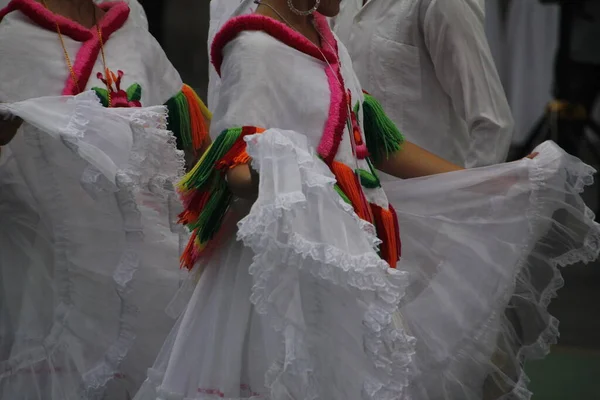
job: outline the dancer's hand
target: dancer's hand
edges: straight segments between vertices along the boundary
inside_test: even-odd
[[[525,159],[532,159],[536,158],[539,154],[538,152],[534,152],[525,157]]]

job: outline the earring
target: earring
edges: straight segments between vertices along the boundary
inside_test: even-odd
[[[288,0],[288,6],[293,13],[300,16],[308,16],[316,12],[319,7],[321,0],[315,0],[315,4],[313,8],[309,10],[305,11],[298,10],[294,5],[292,0]]]

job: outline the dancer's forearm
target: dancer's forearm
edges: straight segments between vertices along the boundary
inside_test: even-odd
[[[233,168],[227,172],[227,181],[229,188],[236,197],[247,199],[255,199],[258,194],[258,188],[259,178],[257,173],[247,164],[243,164]]]
[[[401,149],[390,155],[378,164],[377,168],[386,173],[401,178],[406,179],[455,171],[465,169],[437,156],[414,144],[407,141],[403,143]]]

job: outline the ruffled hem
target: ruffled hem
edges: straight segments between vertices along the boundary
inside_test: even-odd
[[[584,204],[583,209],[583,218],[595,226],[585,236],[581,246],[551,259],[552,278],[546,288],[541,292],[537,306],[540,310],[547,310],[550,303],[557,296],[558,290],[564,286],[564,281],[558,267],[565,267],[579,263],[589,263],[595,261],[600,256],[600,225],[594,222],[595,216],[592,210]],[[565,172],[565,184],[570,187],[570,192],[574,194],[580,194],[589,186],[593,185],[596,170],[590,166],[569,155],[550,142],[545,142],[535,150],[545,157],[555,156],[567,162],[561,166]],[[547,326],[533,343],[522,347],[515,355],[522,366],[528,361],[544,358],[550,352],[550,348],[558,342],[559,332],[559,321],[548,313],[548,319]],[[547,225],[549,217],[544,215],[543,196],[542,192],[545,188],[545,174],[540,164],[544,163],[545,159],[533,159],[532,180],[534,186],[530,197],[531,207],[528,212],[532,222],[530,229],[532,235],[536,234],[534,226],[541,224]],[[525,371],[522,369],[512,391],[497,399],[500,400],[530,400],[533,394],[527,387],[530,381]],[[522,272],[528,264],[527,253],[518,264],[517,273]],[[519,278],[517,274],[514,279],[514,284],[509,296],[513,294]]]
[[[525,203],[521,213],[527,222],[527,234],[511,229],[520,237],[527,237],[526,241],[511,240],[516,254],[521,255],[510,268],[511,275],[506,277],[506,286],[496,296],[496,303],[488,305],[488,318],[469,329],[459,342],[454,343],[449,354],[443,353],[435,347],[436,340],[428,336],[426,340],[431,340],[423,348],[417,346],[416,366],[419,371],[411,389],[412,397],[436,398],[441,392],[449,399],[477,399],[488,389],[496,394],[492,398],[498,400],[529,400],[532,394],[527,388],[529,381],[523,367],[527,361],[542,358],[548,354],[552,345],[556,344],[559,333],[558,320],[550,315],[546,309],[564,283],[559,268],[581,262],[587,263],[597,259],[600,253],[600,226],[594,222],[594,216],[578,195],[589,185],[593,184],[594,169],[567,154],[550,141],[535,149],[540,155],[533,160],[520,161],[515,173],[528,183],[527,190],[519,189],[529,194],[527,199],[519,200],[516,194],[514,204]],[[488,175],[485,169],[471,171],[473,182],[460,181],[455,188],[470,187],[483,175],[511,180],[512,167],[507,165]],[[411,330],[417,325],[419,333],[415,335],[421,344],[424,326],[433,329],[427,322],[422,326],[417,310],[427,314],[428,306],[421,303],[425,308],[414,308],[406,318]],[[532,321],[519,320],[532,326],[521,327],[504,312],[522,307]],[[476,251],[476,244],[450,241],[471,251]],[[396,199],[396,207],[401,218],[406,216],[400,200]],[[427,297],[433,303],[445,300],[430,292]],[[493,246],[493,242],[487,238],[480,238],[484,245]],[[442,223],[452,228],[454,220],[446,219]],[[428,180],[427,185],[442,184],[433,178]],[[479,291],[474,291],[472,301],[477,303]],[[413,186],[409,185],[397,187],[409,192]],[[439,296],[443,296],[443,289],[428,287],[433,291],[440,290]],[[475,373],[490,381],[477,380]],[[420,216],[425,221],[436,221],[426,216]],[[469,285],[453,281],[457,287]],[[411,220],[407,229],[418,223]],[[452,259],[449,263],[454,268],[456,259]],[[518,333],[519,329],[527,329],[526,338],[524,332]],[[477,240],[472,236],[465,236],[467,240]],[[471,371],[471,376],[464,376],[465,371]],[[478,258],[485,265],[486,259]],[[453,307],[443,308],[451,312]],[[578,228],[586,231],[573,231]],[[491,341],[497,344],[490,347]]]
[[[529,233],[533,236],[537,235],[536,226],[548,226],[550,218],[543,212],[544,206],[544,197],[542,193],[546,186],[546,174],[539,165],[547,161],[543,158],[556,157],[560,159],[566,159],[568,163],[559,167],[564,169],[566,175],[565,180],[566,184],[571,187],[571,193],[581,194],[587,186],[593,186],[596,170],[590,166],[569,155],[550,142],[545,142],[536,149],[543,157],[532,161],[534,166],[531,173],[533,189],[530,198],[530,208],[527,212],[531,222]],[[595,229],[590,229],[579,248],[575,248],[565,253],[550,259],[550,266],[552,270],[552,279],[539,296],[538,307],[543,310],[547,309],[552,299],[556,297],[558,290],[562,288],[565,283],[558,267],[565,267],[582,262],[586,264],[595,261],[600,256],[600,225],[592,222],[595,218],[594,212],[584,205],[583,218],[595,224]],[[529,360],[542,358],[548,354],[552,345],[556,344],[559,334],[557,318],[551,317],[547,327],[540,335],[536,342],[521,349],[518,357],[522,363]],[[513,282],[512,290],[507,293],[507,298],[513,294],[519,278],[518,274],[526,268],[530,251],[527,251],[519,262]],[[523,392],[528,381],[526,377],[522,375],[517,386],[517,392]]]
[[[256,255],[249,270],[254,279],[251,300],[258,312],[267,318],[274,329],[282,334],[280,341],[284,342],[283,332],[295,329],[295,346],[307,352],[305,335],[274,304],[277,295],[273,290],[283,270],[290,268],[307,273],[346,291],[352,291],[356,298],[370,304],[362,322],[366,330],[364,337],[364,350],[376,374],[366,379],[363,389],[367,399],[400,398],[409,381],[411,356],[414,352],[414,339],[394,325],[393,316],[397,311],[408,281],[407,273],[391,269],[373,250],[377,242],[372,227],[359,223],[359,219],[349,207],[345,207],[333,189],[335,181],[325,165],[320,165],[307,147],[300,147],[293,133],[272,130],[247,138],[248,154],[253,158],[253,166],[261,176],[261,182],[274,176],[279,166],[276,159],[264,154],[272,152],[280,160],[287,164],[295,160],[302,185],[301,190],[259,199],[248,216],[238,223],[238,239],[253,250]],[[347,230],[359,229],[367,239],[371,250],[358,254],[325,242],[311,240],[294,231],[288,220],[306,212],[307,198],[328,198],[337,205],[340,213],[351,212],[353,228],[348,225]],[[266,386],[271,389],[286,373],[304,379],[314,373],[309,354],[305,353],[296,358],[291,359],[284,356],[274,362],[266,375]],[[302,399],[318,398],[321,391],[309,377]],[[320,332],[310,332],[317,337]],[[334,214],[326,218],[336,218]]]

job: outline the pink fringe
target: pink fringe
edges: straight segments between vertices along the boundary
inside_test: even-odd
[[[322,137],[317,150],[320,156],[323,157],[327,164],[332,164],[342,139],[346,121],[348,117],[348,111],[346,106],[347,100],[345,92],[338,81],[341,77],[338,64],[332,65],[332,68],[326,67],[325,71],[327,76],[330,90],[330,104],[329,113]]]
[[[279,40],[287,45],[315,58],[323,60],[323,53],[329,63],[337,63],[337,56],[328,48],[324,48],[320,50],[311,42],[301,34],[293,30],[286,25],[269,17],[256,14],[248,14],[233,18],[226,23],[216,35],[211,46],[211,62],[220,76],[221,71],[221,67],[223,60],[223,48],[243,31],[262,31]]]

